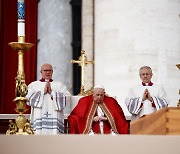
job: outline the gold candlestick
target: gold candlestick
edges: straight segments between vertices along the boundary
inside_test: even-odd
[[[81,52],[81,55],[78,60],[71,60],[71,63],[77,63],[80,67],[81,65],[81,86],[80,93],[77,95],[87,95],[91,93],[92,88],[89,90],[85,91],[84,88],[84,70],[86,65],[90,63],[90,64],[94,64],[94,60],[90,61],[88,61],[86,55],[85,57],[85,52],[83,49]]]
[[[15,120],[15,123],[12,122],[12,120],[10,120],[9,128],[6,133],[7,135],[12,134],[20,134],[24,135],[33,134],[33,131],[29,123],[29,122],[23,114],[23,113],[27,111],[26,106],[26,102],[28,101],[25,97],[27,93],[27,86],[25,82],[24,66],[23,57],[24,52],[29,50],[33,45],[32,43],[26,43],[25,40],[25,36],[22,36],[18,37],[18,42],[12,42],[8,44],[12,47],[12,49],[18,52],[18,67],[17,76],[15,79],[16,81],[15,96],[14,102],[16,103],[16,112],[20,113],[19,114]]]
[[[180,106],[180,100],[179,98],[177,105],[179,108]],[[180,69],[180,64],[176,64],[177,68]],[[179,96],[180,94],[180,88],[179,90]]]

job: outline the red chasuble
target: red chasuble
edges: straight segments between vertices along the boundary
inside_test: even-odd
[[[94,122],[93,119],[97,114],[97,109],[98,105],[100,106],[105,115],[105,117],[109,120],[107,120],[103,122],[104,130],[104,134],[108,134],[111,133],[111,128],[114,133],[119,134],[127,134],[128,132],[128,124],[126,120],[123,112],[120,106],[114,98],[105,96],[104,98],[104,102],[99,104],[93,102],[93,98],[92,95],[81,98],[78,103],[78,104],[71,113],[68,117],[69,126],[70,128],[69,133],[72,134],[89,134],[89,133],[92,129],[95,134],[100,134],[100,131],[99,122]]]

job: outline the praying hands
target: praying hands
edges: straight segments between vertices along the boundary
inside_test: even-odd
[[[47,82],[46,83],[44,90],[44,94],[48,94],[47,93],[51,94],[52,91],[50,82],[49,81]]]
[[[145,89],[144,93],[143,94],[142,101],[145,101],[147,99],[152,102],[153,100],[148,90],[149,89]]]
[[[102,116],[98,117],[100,116],[95,116],[93,119],[93,121],[97,122],[100,121],[98,122],[102,121],[106,121],[108,119],[106,117]]]

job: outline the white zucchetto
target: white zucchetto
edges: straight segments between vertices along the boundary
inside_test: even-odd
[[[105,87],[103,85],[99,84],[97,85],[96,86],[95,84],[94,89],[99,88],[104,89],[105,91]]]

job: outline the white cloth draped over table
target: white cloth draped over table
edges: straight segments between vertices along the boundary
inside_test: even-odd
[[[168,106],[169,102],[168,97],[167,99],[167,94],[163,87],[158,85],[154,84],[151,86],[144,86],[141,84],[139,84],[131,89],[125,101],[127,107],[129,111],[132,115],[131,121],[132,119],[132,121],[138,118],[151,113],[155,111],[163,108],[164,107]],[[142,101],[142,97],[145,90],[146,89],[148,89],[153,100],[155,107],[152,107],[152,102],[146,99],[145,101]],[[142,104],[143,102],[143,106]]]
[[[62,83],[56,81],[52,81],[51,84],[52,93],[48,95],[48,93],[44,95],[44,90],[46,83],[47,82],[36,81],[29,84],[28,89],[28,93],[26,97],[30,100],[27,103],[27,105],[31,106],[31,112],[30,119],[31,125],[33,128],[35,132],[35,134],[57,134],[64,133],[64,114],[63,109],[65,108],[66,104],[66,103],[70,103],[70,94],[66,88]]]

